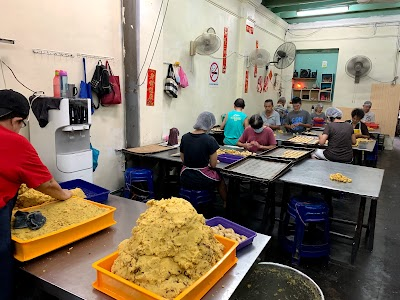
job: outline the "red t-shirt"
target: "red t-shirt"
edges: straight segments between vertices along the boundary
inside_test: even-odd
[[[274,134],[271,128],[267,127],[264,127],[263,131],[260,133],[256,133],[252,127],[248,126],[244,131],[242,135],[238,140],[242,143],[249,143],[253,141],[257,141],[260,145],[265,146],[276,145],[276,142]],[[253,146],[250,150],[250,151],[255,152],[258,150],[257,147]]]
[[[52,175],[47,168],[41,161],[36,151],[26,138],[0,125],[0,208],[4,207],[16,194],[21,184],[24,183],[31,188],[35,188],[44,183],[52,179]]]

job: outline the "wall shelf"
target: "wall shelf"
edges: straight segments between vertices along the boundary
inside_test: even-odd
[[[299,97],[302,101],[317,102],[332,102],[333,98],[333,88],[334,74],[322,74],[322,78],[323,80],[320,84],[320,88],[313,88],[316,84],[317,78],[300,78],[296,77],[292,79],[293,81],[292,97]],[[298,88],[302,86],[304,88]]]

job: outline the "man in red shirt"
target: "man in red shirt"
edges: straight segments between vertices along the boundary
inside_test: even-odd
[[[27,99],[21,94],[11,90],[0,90],[0,291],[1,299],[12,299],[13,283],[13,249],[11,239],[11,214],[16,201],[18,189],[22,183],[54,198],[62,200],[68,199],[73,195],[70,191],[62,189],[41,161],[36,151],[26,138],[19,134],[20,129],[26,126],[26,118],[28,117],[30,107]]]
[[[244,131],[237,144],[238,146],[243,147],[248,150],[253,152],[257,152],[257,151],[270,149],[276,146],[276,142],[274,134],[271,128],[263,126],[263,118],[258,114],[252,115],[249,121],[249,126]]]

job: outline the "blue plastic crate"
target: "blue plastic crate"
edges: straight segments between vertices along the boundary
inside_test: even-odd
[[[85,181],[81,179],[74,179],[76,180],[67,181],[59,184],[64,189],[69,189],[80,188],[85,194],[87,199],[100,203],[104,203],[108,200],[108,196],[110,192],[109,190]]]

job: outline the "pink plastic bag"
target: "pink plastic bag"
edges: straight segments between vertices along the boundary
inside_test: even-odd
[[[180,78],[180,82],[179,84],[182,88],[186,88],[189,85],[187,77],[182,67],[179,67],[179,71],[178,73]]]

